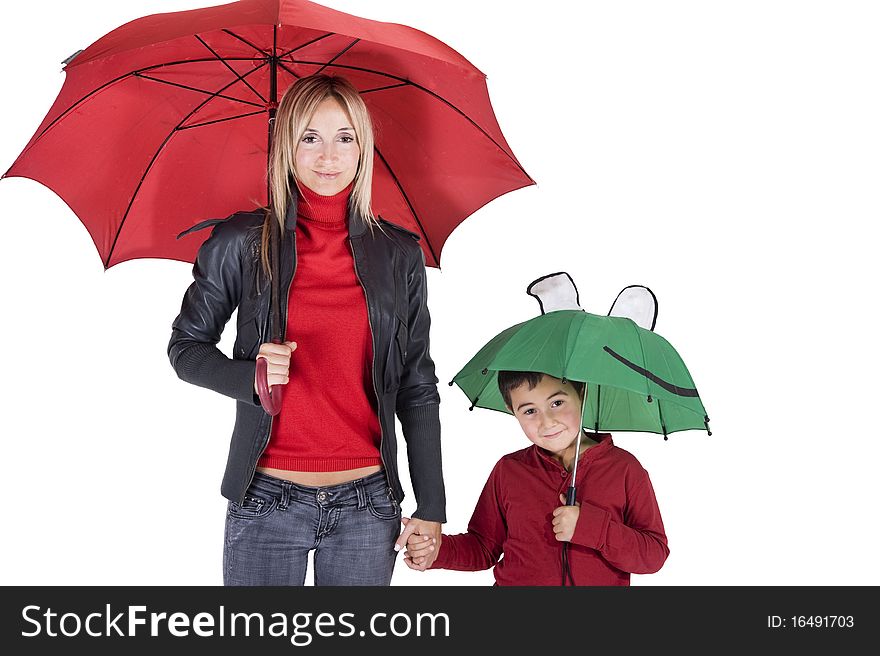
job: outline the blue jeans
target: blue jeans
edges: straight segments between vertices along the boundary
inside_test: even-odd
[[[303,486],[257,472],[247,491],[243,505],[229,501],[225,529],[224,586],[261,585],[303,586],[306,574],[308,553],[314,549],[314,569],[315,585],[328,586],[360,585],[389,585],[397,554],[392,548],[400,532],[400,507],[392,495],[384,473],[380,471],[367,477],[337,485],[320,487]]]

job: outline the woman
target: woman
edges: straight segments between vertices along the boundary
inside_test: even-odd
[[[438,539],[446,508],[440,461],[439,398],[429,347],[424,259],[417,236],[371,215],[371,195],[374,141],[368,110],[353,86],[342,78],[317,75],[298,80],[282,97],[275,120],[270,169],[271,211],[238,212],[217,225],[200,250],[193,271],[194,278],[174,325],[168,354],[179,378],[237,399],[237,414],[221,493],[228,499],[223,578],[226,585],[303,585],[309,551],[314,550],[315,585],[389,585],[392,574],[403,493],[397,471],[394,411],[403,428],[417,508],[399,543],[413,532]],[[281,228],[279,286],[281,323],[287,342],[270,344],[269,235],[275,221]],[[255,385],[255,358],[267,359],[269,384],[283,388],[281,412],[273,419],[261,408]],[[216,348],[221,331],[237,307],[237,330],[232,360]]]

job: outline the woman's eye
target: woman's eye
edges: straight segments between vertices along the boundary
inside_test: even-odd
[[[302,142],[312,144],[310,143],[315,143],[318,139],[313,135],[307,135],[303,137]]]
[[[355,140],[352,136],[348,135],[343,135],[340,137],[340,141],[344,143],[351,143],[355,141]]]

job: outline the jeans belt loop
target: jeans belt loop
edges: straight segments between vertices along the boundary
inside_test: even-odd
[[[288,506],[290,498],[290,491],[291,485],[288,481],[282,484],[281,489],[281,498],[279,506],[279,511],[285,511]]]
[[[366,506],[366,492],[365,492],[362,479],[358,479],[354,481],[357,495],[357,500],[358,504],[357,506],[358,510],[363,510]]]

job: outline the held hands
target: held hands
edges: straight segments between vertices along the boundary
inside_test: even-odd
[[[402,517],[405,528],[395,544],[395,551],[406,547],[404,562],[411,570],[424,571],[429,568],[438,555],[442,539],[440,523]]]
[[[579,516],[580,502],[573,506],[564,505],[553,510],[553,516],[552,525],[556,540],[566,542],[571,541]],[[560,501],[564,504],[566,503],[565,497],[560,493]]]
[[[257,358],[264,358],[267,362],[267,378],[270,388],[274,385],[286,385],[289,381],[289,367],[291,355],[297,348],[297,344],[291,341],[280,344],[268,343],[263,343],[260,347]],[[254,386],[255,393],[258,392],[255,379]]]

